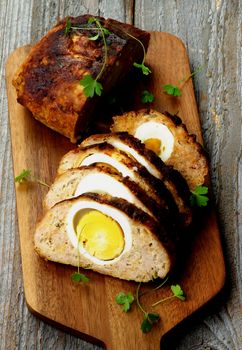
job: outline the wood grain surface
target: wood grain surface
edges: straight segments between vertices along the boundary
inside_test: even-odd
[[[1,94],[0,127],[0,169],[1,173],[0,188],[1,197],[0,206],[0,247],[1,251],[0,266],[1,273],[0,294],[0,349],[92,349],[96,347],[47,325],[30,314],[24,302],[20,254],[18,235],[8,119],[8,114],[4,75],[4,63],[9,54],[17,47],[38,40],[56,21],[60,17],[85,13],[100,14],[133,23],[144,29],[167,31],[177,35],[183,39],[188,51],[192,70],[205,63],[205,68],[194,80],[205,145],[210,155],[212,180],[215,198],[219,211],[224,250],[226,255],[228,276],[227,289],[216,303],[210,304],[205,313],[200,313],[193,317],[191,322],[179,328],[165,342],[168,349],[207,349],[236,350],[241,349],[241,248],[241,219],[239,215],[241,208],[241,131],[241,19],[242,7],[241,1],[214,0],[210,1],[141,1],[74,1],[60,0],[56,1],[36,0],[2,0],[0,15]]]
[[[73,269],[60,265],[46,262],[36,256],[33,246],[33,237],[36,223],[42,216],[42,204],[46,190],[41,188],[37,185],[30,186],[17,184],[16,189],[18,218],[24,282],[26,301],[33,313],[44,318],[68,328],[101,340],[110,350],[117,349],[123,350],[128,348],[155,349],[159,348],[161,336],[203,305],[218,293],[224,285],[225,277],[225,271],[220,236],[215,215],[211,207],[193,233],[191,245],[187,251],[187,258],[176,277],[175,283],[180,283],[187,294],[187,301],[183,303],[176,300],[162,304],[156,307],[155,311],[161,315],[161,322],[150,334],[143,336],[140,329],[142,317],[137,309],[125,316],[115,303],[115,296],[122,290],[135,293],[136,288],[135,284],[88,272],[91,281],[88,286],[75,286],[70,278]],[[25,58],[29,50],[28,46],[14,51],[7,61],[6,66],[6,74],[14,171],[16,177],[23,169],[31,169],[34,175],[48,183],[52,183],[61,157],[74,146],[67,139],[48,129],[33,119],[28,111],[16,102],[16,93],[12,83],[14,73]],[[152,71],[152,75],[144,87],[153,92],[155,97],[154,108],[161,111],[167,110],[171,113],[177,112],[187,126],[190,133],[196,134],[201,143],[202,140],[200,125],[194,93],[192,81],[187,81],[182,90],[182,97],[178,99],[161,92],[161,87],[168,82],[176,85],[177,78],[187,77],[191,74],[186,50],[182,42],[176,37],[166,33],[152,32],[146,60]],[[150,305],[156,300],[169,296],[169,287],[164,287],[159,292],[149,294],[145,299],[145,305]],[[137,87],[134,92],[140,102],[140,92]],[[150,291],[155,287],[151,285],[145,289]],[[136,109],[138,104],[134,104],[130,109]]]

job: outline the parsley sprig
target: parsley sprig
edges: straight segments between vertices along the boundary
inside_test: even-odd
[[[132,293],[130,292],[126,294],[127,293],[121,292],[116,296],[116,298],[115,299],[118,305],[123,305],[123,310],[124,312],[128,312],[131,308],[131,306],[134,301],[134,297]]]
[[[144,103],[152,103],[154,100],[154,95],[150,92],[148,90],[144,90],[142,93],[141,97],[141,101]]]
[[[141,304],[140,299],[139,290],[140,292],[141,283],[139,283],[139,284],[136,291],[136,301],[138,306],[143,313],[144,314],[144,318],[141,324],[141,329],[143,333],[147,333],[151,331],[153,327],[160,319],[160,315],[157,313],[151,313],[146,311]]]
[[[79,233],[77,237],[78,239],[77,246],[78,262],[77,271],[75,272],[71,275],[71,279],[72,281],[77,283],[82,282],[86,283],[89,282],[90,279],[85,275],[81,273],[80,272],[80,249],[79,251],[80,245],[80,239],[82,231],[85,227],[85,224],[82,229]]]
[[[204,207],[207,206],[209,199],[207,195],[208,193],[208,188],[207,186],[203,186],[199,185],[201,186],[197,186],[194,191],[191,191],[190,200],[191,207],[192,206]]]
[[[21,173],[15,177],[15,182],[21,183],[28,182],[35,182],[46,187],[51,187],[48,184],[32,175],[32,170],[30,169],[23,169]]]
[[[100,32],[102,37],[104,46],[104,58],[102,66],[100,71],[94,80],[91,75],[88,75],[84,76],[84,78],[80,80],[80,84],[84,87],[84,94],[88,97],[93,97],[95,93],[96,95],[101,96],[103,88],[102,84],[98,81],[101,77],[105,69],[107,62],[108,54],[106,37],[104,36],[110,34],[109,30],[108,30],[102,26],[99,20],[93,17],[90,17],[88,21],[89,24],[95,23],[97,26],[97,28],[91,28],[93,29],[97,29],[98,31],[97,35],[94,36],[89,39],[92,40],[96,40],[99,38]]]
[[[182,89],[186,82],[192,78],[194,76],[200,72],[204,67],[205,66],[201,66],[196,69],[196,70],[186,77],[180,80],[179,79],[178,86],[172,84],[168,84],[163,86],[163,90],[166,94],[171,95],[177,97],[181,96],[182,94]]]
[[[173,298],[177,298],[183,301],[186,299],[185,294],[180,285],[176,284],[178,285],[171,285],[171,287],[170,287],[173,294],[174,295],[169,296],[165,298],[163,298],[156,302],[152,304],[152,307],[154,307],[163,302]]]
[[[169,95],[171,95],[177,97],[182,95],[181,89],[177,86],[170,84],[168,84],[163,86],[163,91]]]
[[[98,19],[94,17],[90,17],[88,20],[88,24],[96,24],[96,27],[90,27],[92,28],[84,27],[76,27],[72,25],[70,18],[67,18],[66,22],[65,33],[67,35],[73,30],[85,30],[96,31],[98,33],[88,39],[94,41],[98,40],[101,36],[103,40],[104,48],[104,55],[103,64],[100,71],[95,79],[89,74],[85,75],[80,81],[80,83],[84,88],[84,94],[88,97],[93,97],[96,93],[96,95],[101,96],[103,90],[103,86],[99,81],[105,69],[107,63],[108,55],[106,36],[110,35],[111,33],[107,28],[103,27]],[[151,70],[144,64],[146,55],[146,51],[142,41],[125,31],[123,32],[130,37],[137,41],[141,46],[143,50],[143,59],[141,63],[134,62],[134,67],[141,69],[143,74],[147,75],[151,73]]]
[[[149,67],[145,65],[146,53],[145,47],[144,46],[141,40],[140,40],[129,33],[125,31],[125,35],[126,34],[130,37],[137,41],[141,46],[143,51],[143,58],[141,63],[134,62],[133,65],[135,67],[141,70],[144,75],[148,75],[153,72],[149,69]]]
[[[95,23],[97,27],[86,28],[88,27],[78,27],[72,26],[70,19],[69,17],[66,22],[65,33],[69,34],[71,30],[83,30],[98,31],[96,32],[98,33],[91,37],[89,37],[89,40],[94,41],[98,40],[101,36],[103,40],[104,48],[104,57],[102,66],[100,71],[94,80],[91,74],[88,74],[83,77],[80,81],[80,86],[81,84],[84,88],[84,93],[86,97],[93,97],[96,93],[96,95],[101,96],[103,90],[103,86],[102,85],[99,81],[105,69],[107,62],[108,54],[106,36],[110,34],[110,32],[107,28],[103,27],[98,19],[94,17],[90,17],[87,24],[91,24]]]

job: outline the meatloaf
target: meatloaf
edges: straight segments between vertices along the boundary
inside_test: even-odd
[[[101,71],[105,58],[105,48],[104,41],[101,34],[96,40],[88,40],[97,35],[97,25],[89,21],[91,14],[77,17],[69,17],[68,21],[72,26],[66,32],[67,18],[59,21],[37,44],[33,46],[28,56],[16,74],[13,83],[16,89],[18,102],[29,109],[35,118],[46,125],[69,138],[74,143],[77,139],[79,134],[83,132],[91,119],[100,99],[97,95],[91,98],[86,96],[79,81],[86,75],[91,75],[94,80]],[[131,25],[126,24],[110,19],[105,19],[101,17],[94,17],[100,22],[101,26],[109,31],[106,37],[107,51],[107,58],[104,70],[99,80],[103,87],[103,92],[106,93],[128,74],[134,62],[141,62],[143,58],[143,49],[139,42],[140,40],[146,49],[149,41],[149,33],[136,28]]]

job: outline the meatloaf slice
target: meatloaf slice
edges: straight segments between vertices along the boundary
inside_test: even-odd
[[[102,143],[91,145],[84,147],[79,147],[69,152],[61,159],[57,173],[62,174],[69,169],[78,168],[83,165],[100,164],[107,164],[110,166],[124,177],[127,177],[138,184],[160,207],[168,210],[173,218],[175,222],[178,215],[178,209],[174,201],[172,196],[161,180],[157,179],[150,174],[145,167],[144,167],[137,161],[124,152],[105,142]]]
[[[170,166],[166,166],[158,156],[153,152],[146,148],[144,144],[139,140],[126,132],[114,132],[107,134],[101,134],[93,135],[89,137],[81,143],[81,147],[83,147],[98,144],[105,142],[126,153],[133,158],[143,166],[153,179],[153,183],[157,191],[161,191],[160,196],[165,195],[169,199],[170,207],[172,207],[172,202],[175,203],[179,210],[181,223],[183,227],[189,226],[192,220],[192,213],[189,202],[190,192],[186,181],[181,174]],[[170,193],[170,196],[166,193]]]
[[[147,214],[125,200],[104,195],[87,193],[82,195],[75,199],[66,200],[57,204],[47,212],[37,226],[34,239],[36,252],[45,259],[61,263],[75,266],[79,266],[121,279],[132,280],[139,282],[146,282],[158,277],[163,278],[169,273],[172,267],[174,258],[174,245],[168,236],[162,225],[158,226],[156,222]],[[96,210],[110,216],[117,221],[124,235],[124,249],[118,257],[107,261],[101,260],[89,255],[85,251],[85,242],[80,242],[77,238],[75,218],[88,210]]]
[[[33,46],[28,56],[16,74],[13,83],[17,91],[17,100],[31,111],[34,117],[46,125],[69,138],[75,142],[79,134],[84,131],[91,118],[99,100],[99,96],[86,97],[80,84],[80,80],[86,75],[91,75],[94,80],[101,71],[105,57],[105,47],[101,33],[96,41],[88,39],[97,35],[97,24],[88,22],[92,15],[84,15],[77,17],[68,17],[73,29],[66,33],[67,18],[59,21],[37,44]],[[107,57],[105,68],[99,80],[103,87],[103,92],[106,93],[128,74],[134,62],[142,62],[143,52],[140,40],[146,49],[149,41],[149,33],[136,28],[131,25],[126,24],[110,19],[105,19],[101,17],[94,17],[99,20],[101,25],[111,33],[106,35]]]
[[[96,193],[103,193],[108,194],[111,196],[122,198],[135,205],[150,215],[156,220],[167,220],[168,214],[168,210],[162,207],[151,197],[135,182],[114,171],[110,166],[106,165],[94,164],[95,165],[85,166],[78,168],[68,170],[61,175],[57,176],[54,182],[51,186],[44,200],[45,208],[48,210],[57,203],[64,200],[73,198],[87,192]]]
[[[196,141],[196,137],[188,133],[186,126],[182,123],[181,119],[176,116],[172,116],[169,114],[163,114],[154,110],[141,110],[137,111],[131,111],[119,116],[114,117],[114,122],[112,128],[114,132],[126,131],[140,139],[148,145],[146,141],[158,139],[162,141],[163,140],[165,131],[168,131],[173,139],[172,144],[169,151],[166,155],[165,163],[172,166],[181,173],[186,180],[191,191],[205,182],[208,174],[208,161],[203,147]],[[161,146],[159,155],[162,160],[162,148]],[[161,125],[164,130],[159,129]],[[162,146],[167,147],[163,143]],[[149,133],[147,130],[150,128]]]

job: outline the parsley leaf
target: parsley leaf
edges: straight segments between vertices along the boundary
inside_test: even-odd
[[[86,283],[89,282],[90,279],[86,276],[85,275],[80,273],[81,272],[74,272],[71,276],[72,281],[75,282],[82,282]]]
[[[150,103],[154,101],[154,96],[153,94],[146,90],[144,90],[141,96],[141,101],[144,103]]]
[[[99,38],[99,34],[98,32],[95,36],[91,37],[89,37],[89,40],[94,41],[95,41]]]
[[[35,182],[41,185],[48,187],[51,187],[48,184],[41,180],[33,176],[32,177],[32,173],[31,169],[23,169],[21,173],[17,176],[15,178],[15,182],[22,183],[25,181],[28,181]]]
[[[209,199],[206,195],[208,192],[208,187],[206,186],[197,186],[194,191],[191,191],[190,202],[191,206],[195,206],[196,205],[199,207],[207,206]]]
[[[141,329],[143,333],[147,333],[151,331],[155,323],[157,323],[160,319],[160,315],[157,313],[147,313],[144,315],[144,319],[141,325]]]
[[[21,173],[17,176],[15,178],[15,182],[21,183],[26,180],[27,180],[27,178],[31,176],[31,169],[23,169]]]
[[[72,24],[70,18],[68,17],[66,21],[65,34],[68,34],[71,30]]]
[[[96,20],[96,18],[92,17],[91,16],[88,20],[88,24],[93,24]]]
[[[133,64],[134,67],[141,69],[143,74],[145,75],[149,75],[151,72],[151,71],[147,66],[146,67],[144,63],[139,64],[135,62]]]
[[[123,305],[123,310],[124,312],[128,312],[129,311],[134,300],[134,296],[130,292],[127,294],[123,293],[125,292],[120,292],[116,297],[115,299],[118,305]]]
[[[163,91],[169,95],[175,96],[175,97],[183,95],[182,94],[182,93],[179,87],[175,86],[171,84],[167,84],[169,85],[164,85],[163,87]]]
[[[96,94],[99,96],[101,95],[103,89],[102,84],[97,81],[98,80],[93,79],[91,75],[85,75],[83,79],[80,80],[80,84],[84,87],[84,93],[86,96],[87,97],[93,97],[95,93]]]
[[[171,287],[172,293],[173,291],[174,296],[183,301],[186,299],[185,295],[183,291],[180,286],[181,285],[176,284],[178,285],[172,285]]]
[[[102,26],[102,30],[105,35],[110,35],[111,33],[107,28],[103,27]]]

